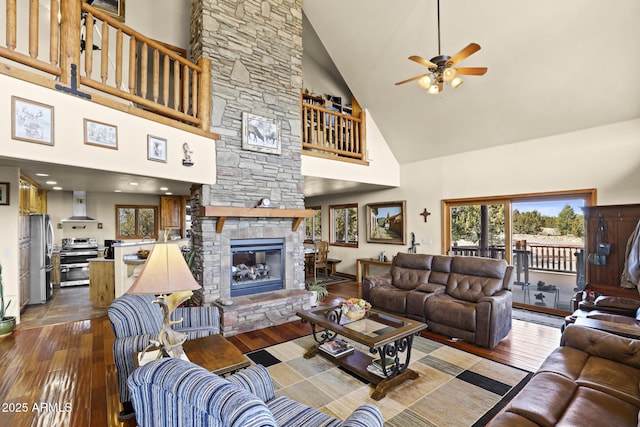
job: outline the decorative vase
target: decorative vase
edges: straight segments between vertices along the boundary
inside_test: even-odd
[[[316,291],[311,291],[313,294],[311,298],[311,307],[316,307],[319,299],[318,296],[318,292]]]
[[[7,336],[11,334],[16,325],[16,321],[14,316],[7,316],[0,320],[0,338]]]

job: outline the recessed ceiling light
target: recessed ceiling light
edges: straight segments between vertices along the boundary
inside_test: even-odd
[[[163,191],[167,191],[168,189],[168,187],[160,187],[160,190]]]
[[[165,195],[171,195],[174,193],[170,192],[166,192]]]
[[[46,184],[51,185],[56,185],[57,183],[57,181],[46,181]]]
[[[45,173],[36,173],[36,176],[45,177],[49,176],[49,174]]]
[[[136,186],[139,184],[136,182],[130,182],[129,185]]]
[[[64,188],[60,187],[56,186],[57,187],[53,187],[53,190],[61,190]]]
[[[121,190],[118,189],[114,190],[114,192],[119,193],[123,191]]]

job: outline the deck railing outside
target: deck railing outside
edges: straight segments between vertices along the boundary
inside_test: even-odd
[[[360,112],[354,116],[331,110],[320,105],[314,105],[305,101],[301,95],[301,121],[302,127],[301,131],[302,147],[304,151],[316,153],[328,158],[338,158],[365,161],[366,150],[365,145],[364,112]]]
[[[527,243],[529,269],[534,270],[573,273],[577,273],[579,257],[578,256],[583,248],[583,246],[577,245],[534,244],[533,244]],[[505,250],[504,246],[491,246],[483,252],[478,246],[453,246],[450,251],[452,255],[477,256],[481,256],[500,259],[505,259]],[[524,248],[517,250],[522,251]]]
[[[196,64],[181,56],[174,50],[137,32],[81,0],[31,0],[28,5],[26,1],[0,0],[6,8],[6,33],[5,46],[0,46],[0,56],[55,76],[61,85],[78,91],[91,88],[109,95],[119,102],[123,100],[143,109],[190,124],[204,130],[209,130],[210,105],[210,62],[206,59],[200,59]],[[41,9],[49,11],[48,16],[40,16]],[[21,7],[29,7],[25,17]],[[13,74],[24,74],[16,69]]]

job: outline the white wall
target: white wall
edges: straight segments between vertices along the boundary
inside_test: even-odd
[[[418,244],[425,238],[432,238],[432,244],[421,244],[417,249],[419,253],[441,253],[441,199],[597,188],[598,205],[640,203],[640,119],[600,127],[419,162],[401,165],[401,188],[358,194],[308,198],[306,205],[323,205],[323,239],[329,239],[329,204],[358,202],[360,208],[359,225],[359,245],[358,249],[330,246],[330,257],[343,259],[337,270],[355,275],[355,260],[360,257],[375,257],[382,250],[391,255],[408,249],[410,232],[415,232]],[[406,200],[407,216],[407,245],[366,244],[365,223],[365,205],[369,203]],[[431,213],[426,224],[420,214],[425,207]]]
[[[19,295],[19,236],[18,232],[19,222],[19,169],[12,167],[0,167],[0,182],[9,183],[10,189],[9,205],[0,205],[0,265],[2,265],[2,281],[4,289],[5,304],[12,300],[7,315],[19,317]]]
[[[125,3],[125,25],[148,37],[189,51],[190,23],[190,1],[182,0],[130,0]]]
[[[48,212],[54,227],[54,237],[56,245],[60,245],[63,238],[78,237],[94,237],[98,239],[98,244],[103,245],[105,239],[115,239],[116,231],[116,221],[115,204],[121,204],[160,206],[160,197],[156,195],[139,194],[88,192],[86,197],[87,215],[99,221],[94,223],[63,223],[59,221],[72,215],[72,191],[49,191],[47,195]],[[102,229],[98,229],[98,223],[102,224]]]
[[[48,89],[0,74],[0,87],[7,89],[0,92],[0,116],[7,118],[4,126],[0,127],[0,141],[6,141],[2,150],[2,156],[102,170],[139,175],[147,175],[187,182],[213,184],[216,179],[215,144],[214,140],[149,120],[141,118],[54,90]],[[11,139],[11,95],[52,106],[54,110],[54,146],[15,140]],[[117,127],[118,137],[118,150],[84,144],[84,118],[106,123]],[[167,139],[167,163],[149,161],[147,157],[147,138],[148,134]],[[193,152],[194,166],[185,168],[181,162],[184,156],[182,145],[186,141]]]

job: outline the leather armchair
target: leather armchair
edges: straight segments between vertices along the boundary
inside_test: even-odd
[[[118,377],[118,386],[120,401],[127,411],[129,404],[130,396],[126,381],[129,376],[135,369],[134,354],[143,350],[149,345],[152,339],[157,339],[159,333],[162,326],[163,314],[161,309],[157,304],[153,304],[154,295],[136,295],[126,294],[115,299],[108,310],[108,316],[116,338],[113,345],[113,351]],[[173,325],[174,330],[186,333],[189,339],[197,338],[220,333],[220,318],[217,306],[210,307],[178,307],[174,312],[174,319],[183,318],[182,322]]]

